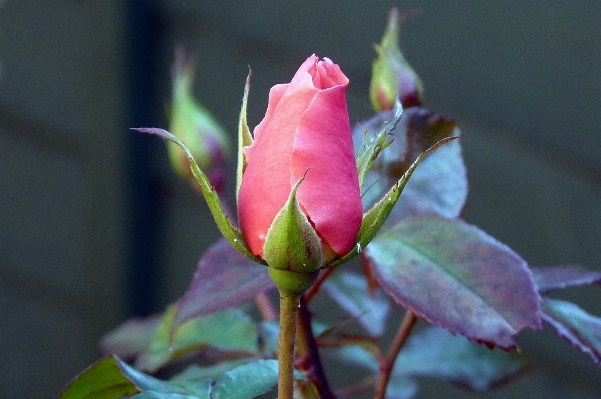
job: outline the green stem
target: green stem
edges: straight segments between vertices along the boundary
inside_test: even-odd
[[[295,343],[297,313],[298,309],[300,295],[287,292],[280,291],[280,328],[278,348],[279,375],[278,376],[278,399],[293,399],[294,383],[294,365]]]
[[[417,321],[417,316],[411,311],[408,309],[387,354],[380,362],[380,371],[376,387],[374,399],[384,399],[393,368],[394,364],[412,329]]]

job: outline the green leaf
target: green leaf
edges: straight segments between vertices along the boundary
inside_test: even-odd
[[[212,186],[208,178],[199,167],[190,151],[183,142],[164,129],[156,128],[135,128],[134,130],[139,132],[153,134],[170,141],[176,144],[184,150],[189,161],[192,172],[199,184],[203,195],[211,213],[222,235],[227,239],[229,243],[241,253],[257,263],[266,264],[262,259],[253,255],[247,248],[243,237],[239,230],[232,226],[222,206],[218,195]]]
[[[241,365],[257,360],[256,358],[247,358],[244,359],[224,361],[210,366],[205,366],[191,365],[182,372],[171,378],[171,382],[181,384],[197,383],[205,381],[209,379],[214,380],[221,376],[224,372],[229,371]]]
[[[545,293],[553,290],[592,284],[601,284],[601,272],[589,270],[579,265],[567,265],[565,266],[539,267],[532,269],[533,274],[540,293]]]
[[[399,378],[405,381],[407,377],[424,376],[442,379],[478,391],[484,391],[522,373],[529,365],[525,357],[515,352],[489,349],[485,346],[476,344],[463,337],[454,335],[442,329],[434,327],[430,327],[412,336],[408,341],[395,363],[392,380]]]
[[[239,305],[250,300],[263,291],[275,288],[266,267],[258,264],[242,255],[231,246],[225,239],[221,238],[204,253],[195,272],[190,286],[178,304],[177,315],[172,329],[196,317],[206,315]]]
[[[112,356],[99,361],[86,370],[72,381],[59,397],[59,399],[118,399],[126,397],[134,397],[140,399],[208,399],[210,390],[210,380],[200,381],[193,384],[184,385],[174,384],[154,378],[139,371],[128,365],[116,356]]]
[[[117,358],[115,359],[124,376],[130,381],[142,392],[148,391],[153,392],[167,394],[174,394],[189,395],[192,393],[182,387],[169,383],[170,382],[160,380],[146,374],[134,368]]]
[[[241,110],[239,119],[238,132],[238,156],[236,182],[236,199],[237,201],[243,174],[247,164],[243,150],[243,148],[252,144],[253,140],[247,121],[247,104],[249,92],[251,72],[250,67],[249,72],[246,80]]]
[[[324,283],[322,287],[341,307],[354,317],[358,319],[362,326],[373,336],[378,336],[382,334],[385,328],[386,318],[389,312],[390,308],[389,302],[381,291],[377,291],[375,297],[372,297],[368,291],[367,282],[363,277],[356,274],[344,271],[337,271],[330,276]]]
[[[269,267],[273,269],[291,271],[297,273],[310,273],[322,266],[323,255],[321,245],[321,240],[305,214],[301,209],[296,196],[298,188],[304,179],[303,176],[293,187],[288,199],[282,208],[276,215],[265,237],[264,252],[264,257]]]
[[[531,273],[523,259],[504,245],[477,228],[459,220],[451,220],[434,216],[418,216],[404,219],[393,228],[379,235],[366,250],[366,257],[370,264],[375,278],[386,292],[397,302],[431,323],[474,340],[507,348],[516,347],[511,337],[525,327],[540,328],[540,299]]]
[[[244,352],[250,355],[256,354],[258,350],[258,338],[254,323],[246,314],[236,309],[228,309],[224,311],[192,319],[185,323],[180,325],[170,334],[177,310],[175,306],[171,306],[166,312],[155,337],[149,348],[140,355],[136,362],[136,367],[146,371],[154,372],[171,361],[189,353],[208,348],[212,348],[224,351]]]
[[[430,154],[444,144],[458,138],[459,137],[448,137],[442,139],[422,153],[416,159],[402,176],[392,187],[388,193],[366,213],[364,214],[363,219],[358,236],[358,243],[347,255],[327,265],[327,267],[333,267],[345,262],[354,257],[366,247],[380,230],[397,202],[404,188],[419,164]]]
[[[213,389],[212,399],[251,399],[267,392],[277,384],[278,374],[278,362],[274,360],[257,360],[257,361],[240,366],[223,374],[216,383]],[[305,379],[300,373],[296,372],[295,379]]]
[[[117,399],[130,396],[140,392],[140,391],[122,372],[116,357],[108,357],[98,361],[85,370],[69,383],[57,399]]]
[[[146,391],[132,397],[132,399],[206,399],[210,399],[210,395],[199,396],[193,395],[188,395],[173,393],[163,393],[151,391]]]
[[[397,375],[393,375],[390,380],[388,386],[386,393],[386,399],[408,399],[413,398],[416,394],[419,387],[417,382],[413,379],[405,376]]]
[[[593,316],[586,312],[575,304],[560,300],[544,298],[542,305],[543,312],[542,316],[543,320],[552,326],[558,334],[584,353],[589,355],[597,363],[601,363],[601,318]]]
[[[150,345],[158,330],[163,315],[154,315],[146,318],[136,318],[128,320],[115,329],[104,336],[100,343],[103,352],[107,354],[112,354],[117,355],[123,358],[133,358],[146,349]]]

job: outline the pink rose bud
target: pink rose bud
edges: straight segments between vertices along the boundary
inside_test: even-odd
[[[197,102],[192,93],[194,70],[194,63],[187,61],[183,48],[177,48],[176,57],[172,72],[172,101],[169,118],[170,130],[172,134],[184,142],[190,150],[201,169],[206,173],[211,183],[220,194],[224,188],[226,175],[226,154],[228,150],[227,134],[217,121],[212,116],[210,112]],[[183,177],[193,178],[187,157],[183,150],[173,143],[167,143],[170,160],[176,172]]]
[[[417,75],[402,55],[398,42],[398,36],[400,25],[407,19],[416,13],[411,11],[405,14],[399,23],[398,10],[393,7],[390,11],[388,24],[380,45],[375,45],[377,57],[373,64],[370,88],[370,99],[373,107],[378,111],[383,111],[392,109],[398,95],[404,108],[421,105],[423,93],[422,83]]]
[[[266,115],[254,131],[254,142],[244,149],[247,165],[242,176],[238,197],[238,213],[240,228],[250,250],[253,254],[266,260],[269,266],[275,269],[308,273],[347,253],[353,248],[362,220],[362,205],[345,93],[349,80],[331,60],[313,55],[302,64],[289,84],[276,85],[271,89]]]

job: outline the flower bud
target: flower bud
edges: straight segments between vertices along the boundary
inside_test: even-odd
[[[362,204],[345,95],[348,79],[334,63],[327,58],[321,61],[314,54],[303,63],[289,84],[276,85],[270,91],[268,107],[264,118],[254,131],[254,141],[244,149],[246,163],[238,193],[238,218],[241,231],[251,252],[265,260],[272,269],[300,273],[311,273],[332,260],[345,255],[353,248],[362,220]]]
[[[186,144],[200,167],[207,175],[211,183],[218,192],[222,192],[225,185],[226,173],[226,155],[228,151],[228,144],[227,135],[224,130],[208,111],[196,101],[192,93],[194,70],[194,63],[186,61],[184,51],[180,47],[176,52],[176,59],[172,71],[172,100],[169,118],[170,132]],[[173,143],[168,142],[168,151],[171,162],[176,172],[183,177],[193,178],[187,157],[183,150]]]
[[[379,112],[392,109],[398,95],[404,108],[421,105],[423,93],[422,83],[417,75],[402,55],[398,42],[398,36],[400,24],[415,12],[410,12],[404,15],[400,22],[397,9],[393,7],[390,11],[388,24],[380,45],[374,45],[377,55],[372,68],[372,79],[370,85],[370,99],[373,107]]]

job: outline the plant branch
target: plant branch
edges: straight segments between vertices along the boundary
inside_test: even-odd
[[[380,361],[380,371],[376,387],[374,399],[384,399],[395,361],[404,345],[412,329],[417,321],[417,315],[408,309],[386,356]]]
[[[308,309],[304,295],[300,300],[300,304],[297,317],[298,321],[297,332],[297,349],[299,356],[301,369],[315,385],[319,394],[319,398],[324,399],[334,399],[335,396],[330,389],[322,365],[317,344],[314,337],[311,325],[311,315]]]
[[[294,362],[295,346],[296,326],[297,312],[300,295],[280,291],[280,329],[278,347],[278,399],[293,399],[294,383]]]
[[[336,269],[332,268],[328,268],[321,271],[317,279],[313,285],[305,292],[304,296],[306,303],[309,303],[314,296],[316,295],[320,288],[323,283],[332,273]]]
[[[269,297],[265,291],[263,291],[256,295],[254,299],[255,303],[261,314],[264,320],[270,321],[274,321],[277,317],[277,313],[270,300]]]

